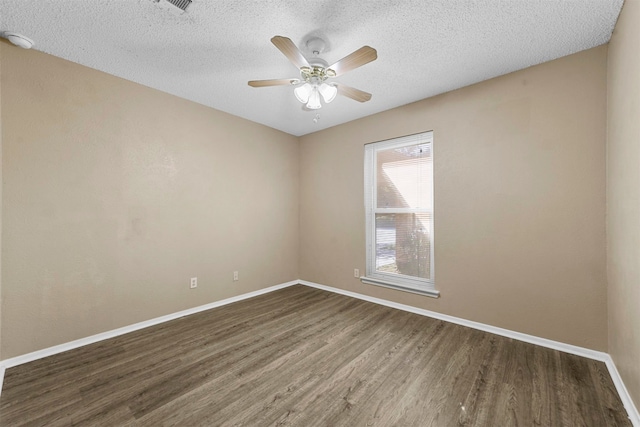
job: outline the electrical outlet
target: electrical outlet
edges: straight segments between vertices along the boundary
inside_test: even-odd
[[[354,269],[354,276],[355,278],[359,278],[360,276],[360,274],[359,269],[355,268],[357,269]]]
[[[233,274],[233,281],[238,281],[239,279],[239,275],[238,271],[234,271]]]
[[[197,277],[192,277],[190,280],[190,289],[197,288]]]

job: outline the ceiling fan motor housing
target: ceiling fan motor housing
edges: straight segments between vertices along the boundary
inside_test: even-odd
[[[289,38],[277,35],[271,38],[271,42],[300,70],[301,79],[278,79],[249,81],[248,84],[253,87],[258,87],[288,85],[295,85],[294,94],[299,101],[305,103],[308,109],[318,109],[322,106],[320,100],[321,96],[327,104],[334,99],[338,92],[344,96],[360,102],[365,102],[371,100],[371,94],[342,84],[326,83],[327,79],[339,76],[377,59],[377,51],[369,46],[364,46],[329,66],[327,62],[317,56],[326,49],[326,43],[318,37],[309,38],[305,45],[312,54],[312,58],[308,59]]]
[[[335,77],[336,74],[334,70],[330,69],[327,62],[320,58],[315,57],[308,61],[310,66],[308,67],[301,67],[300,72],[302,79],[307,82],[314,83],[320,83],[326,80],[331,77]]]
[[[309,51],[313,53],[314,57],[324,52],[326,47],[326,42],[322,39],[318,37],[313,37],[306,41],[306,46]]]

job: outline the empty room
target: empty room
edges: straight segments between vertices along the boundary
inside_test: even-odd
[[[640,426],[640,0],[276,0],[0,0],[0,426]]]

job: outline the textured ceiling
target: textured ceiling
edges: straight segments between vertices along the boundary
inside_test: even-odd
[[[20,32],[35,41],[35,49],[209,106],[296,135],[306,134],[606,43],[609,39],[624,0],[253,0],[196,0],[182,16],[162,9],[152,0],[0,0],[0,31]],[[247,85],[248,80],[300,77],[297,70],[269,41],[275,35],[287,36],[301,48],[310,36],[322,36],[329,46],[321,56],[330,64],[366,44],[378,50],[378,60],[335,79],[340,82],[374,94],[372,100],[362,104],[341,96],[318,111],[320,119],[314,124],[315,112],[304,110],[293,94],[293,87],[252,88]]]

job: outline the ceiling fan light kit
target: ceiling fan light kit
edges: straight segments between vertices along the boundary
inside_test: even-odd
[[[360,102],[365,102],[371,99],[371,94],[340,84],[326,82],[327,79],[336,77],[375,60],[377,56],[376,50],[368,46],[364,46],[330,66],[317,55],[323,52],[326,45],[321,38],[311,38],[306,44],[308,49],[312,51],[315,56],[309,61],[289,38],[275,35],[270,41],[299,69],[301,79],[280,79],[251,81],[247,83],[253,87],[260,87],[286,85],[295,85],[294,96],[310,110],[316,110],[322,107],[321,98],[326,103],[333,101],[338,93]]]
[[[338,91],[334,85],[325,83],[324,82],[319,85],[314,83],[315,84],[306,83],[294,89],[294,93],[296,97],[301,103],[306,104],[306,107],[310,109],[321,109],[320,94],[325,103],[329,103],[335,99]]]
[[[311,94],[313,90],[313,86],[307,83],[304,84],[294,89],[294,93],[297,99],[302,103],[307,103]]]
[[[330,84],[322,83],[318,88],[318,90],[327,104],[334,100],[336,96],[338,91],[334,84]]]
[[[307,108],[315,110],[315,109],[319,109],[323,106],[322,105],[320,101],[320,96],[318,92],[317,87],[314,87],[309,97],[307,105]]]

